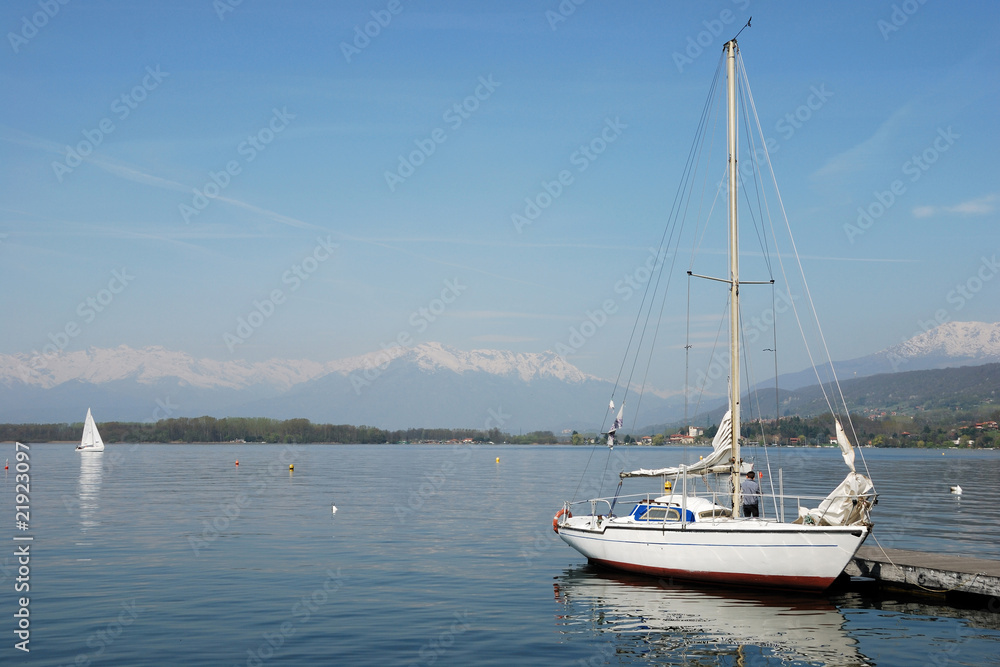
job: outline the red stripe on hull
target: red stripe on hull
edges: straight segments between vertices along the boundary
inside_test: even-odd
[[[792,576],[757,575],[742,573],[710,572],[696,572],[631,564],[605,560],[589,558],[589,562],[602,566],[645,575],[700,582],[762,588],[815,591],[822,592],[834,582],[836,578]]]

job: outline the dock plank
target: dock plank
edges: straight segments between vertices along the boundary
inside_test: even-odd
[[[1000,597],[1000,560],[979,559],[955,555],[894,549],[883,549],[877,546],[867,546],[860,549],[845,571],[848,575],[871,577],[880,582],[905,587],[924,592],[941,594],[954,592],[995,597]]]

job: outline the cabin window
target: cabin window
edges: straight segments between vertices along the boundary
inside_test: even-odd
[[[673,507],[655,506],[639,506],[634,515],[636,520],[651,521],[680,521],[681,517],[679,510]],[[693,519],[689,511],[689,521]]]
[[[703,511],[698,514],[699,518],[703,519],[720,518],[731,518],[731,510],[719,508],[711,510]]]

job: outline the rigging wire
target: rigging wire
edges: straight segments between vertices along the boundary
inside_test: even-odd
[[[786,229],[805,292],[832,375],[834,384],[839,395],[845,418],[854,438],[854,443],[858,440],[846,401],[839,383],[826,340],[821,328],[813,299],[808,284],[780,192],[769,153],[764,150],[764,155],[775,191],[778,206],[785,224]],[[805,348],[825,401],[833,414],[839,414],[834,408],[821,378],[810,347],[807,343]],[[745,81],[747,96],[758,133],[763,138],[763,134],[741,57],[737,54],[741,72]],[[789,299],[794,316],[804,342],[806,338],[804,329],[800,315],[793,299]],[[789,285],[783,259],[779,252],[778,260],[784,282]],[[868,474],[868,467],[862,450],[859,454]],[[772,217],[768,216],[771,221],[772,237],[777,238]]]
[[[672,270],[678,254],[669,250],[674,246],[675,233],[678,244],[690,201],[690,193],[686,202],[683,193],[691,190],[687,185],[695,179],[698,157],[704,148],[705,129],[710,115],[711,103],[717,89],[724,58],[721,57],[699,120],[699,124],[686,161],[657,251],[657,258],[664,258],[668,255],[672,255],[671,268]],[[612,405],[619,388],[623,389],[621,404],[625,404],[640,355],[655,297],[666,262],[661,261],[656,281],[647,282],[622,360],[611,394]],[[630,357],[632,361],[626,383],[622,386],[622,375]],[[589,468],[597,443],[592,448],[583,475]],[[601,428],[602,433],[612,410],[608,410],[603,418]],[[644,323],[637,344],[635,338],[640,322]],[[670,284],[671,269],[664,292],[664,300]],[[574,499],[582,483],[582,477],[574,493]],[[611,455],[609,451],[606,469]],[[635,417],[630,417],[630,421],[635,422]],[[645,370],[648,374],[649,362]],[[664,309],[661,303],[660,313]]]
[[[673,268],[677,261],[677,249],[683,229],[693,202],[695,184],[699,178],[697,165],[705,148],[714,145],[714,133],[706,133],[712,116],[712,101],[716,94],[725,59],[723,53],[709,89],[709,94],[701,113],[695,138],[689,149],[686,163],[662,234],[657,252],[658,269],[655,281],[651,280],[646,283],[636,318],[629,335],[627,346],[617,373],[611,395],[612,405],[615,398],[621,391],[621,406],[625,403],[632,386],[641,357],[646,353],[646,362],[643,371],[641,384],[635,388],[640,394],[636,410],[630,411],[629,420],[634,427],[651,367],[653,349],[658,338],[666,301],[666,297],[670,290]],[[777,208],[783,217],[791,246],[807,298],[813,313],[814,323],[819,334],[823,349],[826,354],[836,391],[844,410],[844,415],[856,443],[857,435],[841,388],[834,369],[827,342],[820,326],[813,299],[806,280],[802,265],[777,183],[770,157],[755,105],[741,54],[737,51],[736,55],[739,74],[737,81],[741,94],[741,110],[745,120],[744,129],[751,152],[752,173],[757,215],[754,214],[754,204],[749,195],[749,188],[744,185],[743,194],[760,245],[764,263],[771,278],[772,289],[771,300],[773,317],[777,315],[774,282],[774,270],[764,220],[768,220],[770,228],[770,236],[774,239],[776,252],[778,244],[774,221],[770,214],[770,206],[767,195],[760,187],[764,174],[762,167],[766,163],[777,199]],[[692,346],[690,326],[691,296],[690,274],[687,289],[687,325],[685,333],[685,352],[684,399],[685,421],[689,420],[690,400],[689,365]],[[778,386],[777,335],[776,320],[773,320],[772,331],[774,365],[775,385],[775,428],[779,438],[781,433],[780,414],[780,391]],[[715,208],[725,181],[725,177],[720,182],[710,206],[708,215],[705,219],[705,226],[700,235],[696,233],[697,242],[692,249],[691,265],[692,267],[708,228],[708,222]],[[806,351],[827,405],[834,415],[838,414],[824,385],[810,347],[806,343]],[[647,337],[650,321],[654,310],[657,292],[659,292],[664,271],[669,264],[670,269],[665,282],[657,320],[650,337]],[[699,221],[705,205],[705,197],[709,180],[709,167],[707,163],[701,174],[702,186],[697,206]],[[806,338],[803,320],[793,299],[789,299],[796,322],[804,342]],[[777,251],[778,267],[785,284],[789,284],[787,272],[782,254]],[[766,435],[763,431],[762,412],[760,408],[760,401],[755,388],[754,396],[762,437],[766,443]],[[741,335],[744,340],[744,357],[747,361],[745,372],[752,376],[752,369],[745,338],[747,333],[741,329]],[[701,404],[709,378],[707,374],[699,392],[694,413],[695,417]],[[764,155],[761,160],[754,139],[755,135],[750,129],[754,125],[761,142],[760,151]],[[721,321],[711,357],[713,360],[725,320],[724,316]],[[603,431],[609,417],[613,417],[614,412],[612,408],[605,413],[601,430]],[[592,449],[584,471],[584,476],[589,468],[596,445]],[[605,477],[611,461],[610,450],[605,463]],[[859,452],[867,474],[868,469],[863,452]],[[742,173],[737,172],[737,178],[743,181]],[[583,480],[581,479],[574,494],[578,492]],[[668,263],[664,260],[668,255],[672,260]],[[718,122],[718,115],[714,115],[716,127]],[[648,354],[643,346],[648,344]],[[748,401],[752,409],[754,401]],[[768,458],[767,465],[770,472],[770,462]],[[742,319],[742,314],[737,315]]]

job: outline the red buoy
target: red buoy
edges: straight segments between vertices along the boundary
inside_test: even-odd
[[[237,459],[235,462],[236,467],[237,466],[239,466],[239,462]]]

